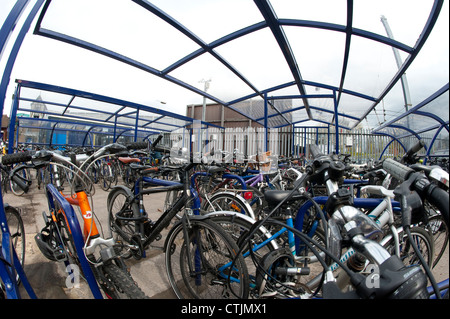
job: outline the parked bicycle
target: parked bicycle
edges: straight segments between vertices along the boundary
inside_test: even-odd
[[[407,295],[401,295],[402,298],[429,297],[426,288],[426,278],[419,266],[414,264],[406,268],[398,255],[392,255],[378,243],[368,238],[380,240],[382,236],[381,228],[366,215],[354,207],[349,193],[338,188],[336,183],[341,177],[345,166],[313,149],[315,159],[307,174],[299,183],[296,191],[286,193],[274,192],[272,199],[277,203],[264,222],[247,222],[247,230],[244,226],[239,229],[240,250],[253,257],[257,269],[255,285],[259,296],[293,296],[307,298],[312,296],[358,298],[376,297],[381,299],[388,296],[401,297],[396,295],[401,289]],[[269,219],[283,204],[288,202],[293,196],[306,194],[302,187],[307,179],[326,184],[332,199],[327,205],[327,212],[331,216],[328,220],[322,213],[323,233],[327,235],[326,239],[317,240],[306,233],[304,228],[293,227],[281,220]],[[288,230],[302,241],[313,255],[296,256],[285,248],[275,248],[262,257],[254,253],[272,239],[265,231],[259,231],[258,226],[262,224],[269,230],[276,224],[281,231]],[[299,260],[313,265],[313,259],[321,264],[323,271],[315,286],[323,289],[314,291],[298,281],[299,277],[308,275],[310,270],[305,264],[298,264]],[[367,259],[382,272],[381,282],[388,290],[378,291],[358,286],[371,279],[370,275],[361,271],[367,267]],[[345,286],[352,287],[351,292],[345,293],[335,283],[335,278],[330,268],[331,261],[339,265],[349,277]],[[347,246],[358,253],[353,256],[366,257],[358,261],[365,266],[360,270],[350,269],[350,265],[339,258]],[[245,224],[238,213],[216,212],[215,215],[221,215],[222,220],[229,220],[225,227],[230,227],[240,220],[241,226]],[[408,237],[408,241],[413,248],[422,265],[426,270],[427,264],[416,246],[409,227],[405,232]],[[414,277],[415,287],[408,282],[401,282],[408,277]],[[315,202],[316,210],[321,211],[320,206]],[[391,267],[392,274],[384,270]],[[219,223],[220,218],[212,219]],[[448,203],[447,205],[447,224],[448,222]],[[286,213],[282,217],[289,217]],[[276,294],[269,294],[270,290]]]
[[[190,173],[196,165],[192,162],[180,166],[158,167],[158,176],[179,176],[180,180],[171,180],[152,177],[145,174],[155,173],[155,168],[136,164],[131,166],[136,172],[138,177],[132,189],[119,185],[112,189],[108,197],[109,226],[114,237],[121,243],[125,253],[138,259],[146,257],[146,251],[152,242],[162,239],[161,232],[167,227],[174,218],[178,220],[168,233],[164,246],[166,269],[169,281],[178,298],[248,298],[248,272],[242,257],[236,254],[237,248],[236,244],[222,228],[199,214],[200,203],[198,195],[191,182]],[[149,219],[143,203],[143,195],[171,192],[179,195],[165,210],[159,218],[154,222]],[[157,145],[163,136],[161,135],[152,143],[152,150],[157,150]],[[235,267],[227,268],[221,267],[236,258]],[[148,185],[157,186],[149,189]],[[231,277],[238,280],[227,280]]]
[[[69,277],[74,278],[77,274],[77,269],[86,280],[92,293],[95,298],[103,298],[99,285],[107,298],[145,298],[145,295],[132,278],[120,256],[116,254],[115,249],[116,244],[112,238],[106,239],[102,237],[98,230],[94,219],[95,213],[89,200],[89,193],[85,191],[92,188],[88,185],[90,181],[86,174],[77,166],[80,161],[84,161],[84,165],[96,160],[105,153],[113,153],[125,147],[114,144],[110,144],[102,148],[89,157],[84,154],[72,158],[63,156],[56,152],[42,150],[29,157],[32,166],[39,167],[52,165],[53,171],[53,180],[56,185],[50,184],[46,185],[46,194],[49,206],[49,213],[43,213],[45,227],[34,237],[37,245],[45,257],[53,261],[63,262],[66,266]],[[78,170],[72,171],[74,179],[71,183],[71,195],[63,195],[63,189],[59,181],[59,168],[69,170],[73,168]],[[83,220],[83,229],[80,225],[72,205],[79,206]],[[9,154],[7,158],[14,158],[18,154]]]

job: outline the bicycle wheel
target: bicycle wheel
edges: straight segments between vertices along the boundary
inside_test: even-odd
[[[66,264],[75,264],[79,266],[80,272],[82,269],[76,249],[76,246],[72,234],[72,232],[65,216],[61,211],[59,205],[56,201],[55,204],[56,218],[54,222],[56,226],[55,233],[54,235],[59,238],[59,243],[57,244],[63,251],[66,256],[67,260]]]
[[[242,255],[235,255],[238,251],[237,245],[221,227],[209,220],[192,219],[187,222],[190,227],[185,229],[181,222],[174,226],[167,239],[165,247],[165,255],[166,269],[169,281],[177,297],[181,299],[194,298],[198,299],[247,298],[249,285],[248,274]]]
[[[102,163],[100,174],[98,179],[101,189],[105,191],[108,191],[111,185],[110,169],[109,168],[107,163]]]
[[[130,194],[122,188],[115,188],[110,193],[107,200],[108,222],[110,234],[115,240],[118,245],[130,242],[133,236],[136,232],[136,221],[129,219],[139,215],[139,208],[137,203],[129,203],[128,200]],[[128,247],[122,251],[122,257],[127,258],[131,257],[131,252]]]
[[[279,247],[275,239],[263,245],[264,241],[269,239],[271,235],[266,229],[258,228],[250,239],[246,237],[252,229],[254,223],[245,217],[238,213],[228,212],[219,212],[216,214],[214,213],[209,216],[209,219],[223,228],[242,250],[242,255],[244,256],[249,275],[249,279],[253,288],[256,279],[258,270],[257,267],[263,257]],[[249,247],[253,248],[252,252],[249,252]]]
[[[411,227],[410,231],[413,239],[420,251],[425,261],[430,268],[432,266],[434,254],[434,247],[433,240],[428,232],[424,229],[420,227]],[[420,263],[419,257],[416,254],[410,241],[405,233],[402,233],[400,237],[399,249],[400,251],[400,258],[406,266]],[[395,254],[394,243],[392,238],[384,246],[391,254]]]
[[[261,260],[260,269],[257,274],[256,281],[256,286],[260,295],[265,296],[274,296],[278,294],[286,296],[291,296],[291,291],[295,289],[296,281],[296,275],[279,273],[279,269],[283,270],[284,269],[291,268],[296,266],[294,258],[288,248],[281,248],[268,254]]]
[[[222,192],[214,194],[210,199],[204,201],[203,206],[203,212],[208,213],[218,211],[229,211],[241,213],[248,216],[255,218],[254,213],[249,204],[240,196],[234,193],[228,192]]]
[[[434,250],[435,254],[434,255],[433,268],[438,264],[442,257],[448,245],[449,237],[449,231],[447,226],[440,214],[437,214],[429,218],[427,224],[424,226],[433,237],[434,245]]]
[[[123,267],[119,267],[116,263],[108,262],[100,266],[96,274],[100,278],[99,283],[107,297],[111,299],[146,299],[148,298],[145,294],[139,287],[128,272]]]
[[[122,178],[124,182],[126,187],[132,188],[134,185],[135,177],[132,175],[134,175],[132,170],[128,165],[124,167],[124,172],[123,170]]]
[[[25,241],[25,230],[24,226],[23,221],[18,210],[11,206],[5,205],[4,209],[10,234],[11,241],[14,248],[16,252],[18,258],[22,266],[24,265],[25,257],[25,250],[26,246]],[[2,233],[0,230],[0,248],[1,250],[2,237]],[[19,280],[18,276],[15,280]]]
[[[19,169],[16,173],[16,175],[26,183],[29,183],[31,178],[28,168],[23,167],[25,168]],[[20,188],[11,178],[10,181],[10,187],[12,192],[17,196],[21,196],[26,192]]]

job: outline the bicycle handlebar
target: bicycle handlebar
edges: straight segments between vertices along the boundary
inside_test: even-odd
[[[24,167],[21,165],[19,166],[18,166],[10,172],[10,179],[17,185],[26,193],[28,192],[30,186],[26,183],[18,176],[15,173]]]
[[[442,189],[438,187],[434,187],[430,192],[428,197],[428,201],[436,206],[441,213],[448,228],[449,226],[449,194],[445,191]]]
[[[414,145],[404,154],[403,159],[405,161],[411,160],[413,156],[426,145],[425,144],[423,141],[424,140],[420,140]]]
[[[160,133],[154,142],[153,141],[151,148],[152,146],[152,149],[160,142],[163,137],[162,133],[161,135]]]
[[[2,164],[7,165],[24,162],[27,162],[31,160],[32,159],[32,155],[28,152],[18,152],[20,153],[7,154],[3,155],[3,156],[1,159]]]
[[[133,149],[146,149],[148,146],[148,142],[143,141],[141,142],[134,142],[126,143],[125,145],[128,150]]]
[[[384,160],[383,164],[383,168],[395,178],[402,182],[408,179],[408,178],[410,174],[415,172],[414,170],[403,164],[392,159],[389,158]]]
[[[310,144],[309,147],[310,147],[310,151],[314,159],[318,158],[319,157],[324,155],[320,150],[318,146],[314,144]]]
[[[429,182],[425,175],[418,173],[413,169],[403,164],[387,158],[383,163],[383,168],[394,177],[402,182],[407,181],[411,178],[412,179],[409,183],[411,188],[419,193],[420,197],[425,197],[430,203],[434,205],[440,210],[445,222],[448,227],[449,221],[449,194],[444,190]]]

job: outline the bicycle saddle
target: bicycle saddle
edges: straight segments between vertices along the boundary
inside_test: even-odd
[[[118,160],[125,164],[132,163],[140,162],[140,159],[139,158],[125,157],[119,157]]]
[[[267,202],[269,206],[275,206],[280,202],[286,198],[291,192],[291,190],[283,191],[285,190],[268,190],[264,192],[264,197]],[[290,202],[295,201],[300,199],[302,195],[300,193],[296,192],[286,203]]]

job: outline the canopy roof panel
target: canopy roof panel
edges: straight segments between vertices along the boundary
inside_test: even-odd
[[[47,0],[34,24],[34,33],[29,35],[17,62],[17,77],[64,87],[75,88],[161,109],[161,100],[171,112],[184,115],[188,104],[201,104],[203,99],[224,105],[268,127],[280,127],[290,125],[336,125],[350,129],[360,125],[377,126],[396,117],[407,108],[412,108],[448,82],[448,3],[441,0],[399,0],[394,2],[386,0],[356,2],[349,0],[194,0],[190,1],[172,0]],[[124,124],[131,125],[137,114],[126,106],[88,101],[77,95],[68,108],[93,108],[104,114],[97,118],[107,121],[111,115],[118,116]],[[52,106],[61,114],[71,97],[55,91],[55,99],[62,99]],[[137,125],[147,128],[155,127],[144,118],[137,121]],[[39,49],[30,54],[31,47]]]
[[[70,131],[74,134],[79,134],[84,138],[72,138],[74,145],[76,140],[79,144],[86,144],[87,133],[109,134],[114,142],[119,136],[129,136],[136,140],[144,139],[161,132],[171,132],[192,125],[194,120],[188,117],[136,103],[82,91],[42,83],[23,80],[17,80],[17,87],[15,95],[11,121],[21,128],[52,131],[51,134],[40,133],[40,143],[52,143],[53,131]],[[14,130],[10,130],[10,140],[14,140]],[[220,127],[209,123],[203,123],[208,126]]]
[[[403,146],[407,149],[412,146],[410,142],[417,139],[424,140],[428,155],[433,154],[449,155],[449,85],[448,83],[432,95],[408,111],[376,128],[372,131],[375,133],[388,135],[400,141],[404,140],[410,143]],[[407,139],[412,136],[416,137],[416,139]]]

